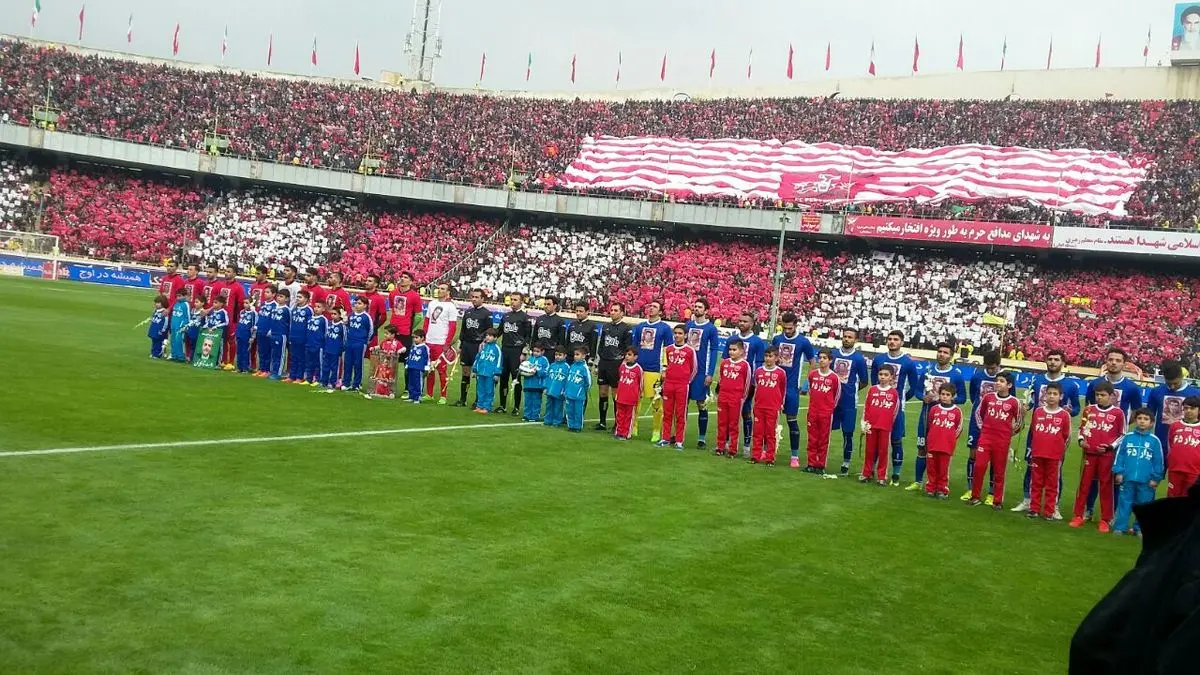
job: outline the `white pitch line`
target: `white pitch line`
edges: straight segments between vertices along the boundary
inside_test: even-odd
[[[294,441],[377,436],[442,431],[505,428],[524,426],[533,427],[545,425],[531,422],[508,422],[506,423],[485,423],[426,427],[381,429],[279,436],[247,437],[239,438],[157,442],[57,448],[19,451],[0,451],[0,458],[87,453],[111,451],[144,450],[170,448],[179,448]],[[640,415],[639,419],[651,418],[651,415]],[[586,423],[598,421],[591,419],[583,421]],[[799,406],[803,411],[808,406]],[[693,411],[688,417],[696,416]],[[910,400],[906,405],[915,402]]]

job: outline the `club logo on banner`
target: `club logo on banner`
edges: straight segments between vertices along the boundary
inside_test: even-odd
[[[844,235],[868,238],[889,239],[901,239],[949,243],[994,245],[1042,249],[1051,247],[1053,230],[1050,225],[908,218],[896,218],[876,216],[845,216]]]

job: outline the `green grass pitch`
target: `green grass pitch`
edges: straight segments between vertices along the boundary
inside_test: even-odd
[[[1085,613],[1132,564],[1139,549],[1137,541],[947,502],[843,480],[823,481],[783,468],[769,469],[713,456],[611,441],[605,435],[516,426],[311,440],[1,457],[0,473],[0,672],[351,673],[379,672],[1048,673],[1065,671],[1069,638]],[[0,451],[511,422],[435,406],[375,401],[150,360],[142,321],[151,309],[148,292],[33,280],[0,279]],[[1067,501],[1073,497],[1079,451],[1073,447],[1067,463]],[[954,495],[962,490],[962,452],[952,469]],[[1007,494],[1014,504],[1022,467],[1014,467]]]

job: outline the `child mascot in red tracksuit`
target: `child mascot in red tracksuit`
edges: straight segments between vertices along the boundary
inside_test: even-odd
[[[630,347],[625,350],[624,361],[618,368],[618,381],[615,398],[616,402],[616,420],[614,428],[614,437],[619,440],[631,440],[634,418],[643,392],[643,370],[637,362],[638,352],[637,348]]]
[[[682,325],[676,325],[673,330],[674,344],[666,348],[666,369],[663,382],[663,425],[659,447],[667,447],[673,443],[676,450],[683,450],[687,417],[687,408],[690,386],[698,368],[698,360],[696,350],[686,343],[686,328]]]
[[[741,433],[742,409],[750,390],[750,385],[753,375],[752,368],[745,358],[746,344],[739,339],[733,338],[728,342],[727,349],[730,358],[723,360],[720,368],[717,389],[717,412],[718,434],[715,453],[735,458],[739,456],[739,442]]]
[[[1093,388],[1095,403],[1084,408],[1079,434],[1079,444],[1083,454],[1083,464],[1080,475],[1080,481],[1072,519],[1069,524],[1072,528],[1084,525],[1087,495],[1093,482],[1097,482],[1102,520],[1098,526],[1101,533],[1111,532],[1110,524],[1114,514],[1113,462],[1115,458],[1114,449],[1117,442],[1125,433],[1127,424],[1124,412],[1119,405],[1115,405],[1115,389],[1111,383],[1102,379]]]
[[[1185,497],[1191,487],[1200,477],[1200,397],[1187,397],[1183,402],[1183,418],[1172,423],[1168,431],[1167,473],[1169,497]]]
[[[983,396],[975,410],[976,422],[981,431],[977,449],[971,498],[967,505],[978,505],[982,503],[980,497],[990,464],[993,469],[994,494],[993,509],[998,511],[1002,508],[1007,461],[1012,437],[1023,427],[1023,405],[1011,394],[1014,378],[1007,371],[996,374],[995,390]]]
[[[836,373],[831,370],[832,354],[830,349],[822,348],[817,355],[817,369],[811,370],[808,375],[809,393],[809,403],[807,419],[807,472],[824,474],[826,468],[833,414],[840,396],[841,380]]]
[[[764,366],[758,368],[754,375],[755,391],[752,409],[752,420],[751,462],[773,466],[775,461],[777,438],[776,428],[786,392],[787,384],[785,371],[777,366],[778,353],[776,347],[768,347],[764,353]]]
[[[865,462],[858,482],[868,482],[873,474],[879,485],[885,485],[889,458],[891,431],[899,414],[901,403],[899,393],[893,385],[894,374],[891,369],[883,368],[879,370],[878,383],[868,390],[861,426],[865,439]]]
[[[928,464],[928,478],[925,489],[928,496],[939,499],[949,498],[948,473],[950,462],[962,433],[963,421],[962,411],[955,405],[956,388],[953,383],[945,382],[938,387],[938,403],[929,409],[926,424],[927,433],[926,444]]]
[[[1031,421],[1031,501],[1028,516],[1033,520],[1041,516],[1051,521],[1058,502],[1060,468],[1065,456],[1065,449],[1070,437],[1071,427],[1070,414],[1060,404],[1063,392],[1060,382],[1049,382],[1040,396],[1042,405],[1034,411]]]

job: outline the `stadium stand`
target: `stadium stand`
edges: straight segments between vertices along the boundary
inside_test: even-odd
[[[89,55],[10,40],[0,41],[0,117],[24,124],[52,81],[61,130],[175,147],[198,148],[216,120],[231,139],[227,152],[294,164],[356,170],[369,145],[383,160],[386,173],[425,179],[503,186],[513,165],[540,181],[540,189],[551,189],[586,135],[659,135],[698,138],[772,138],[836,142],[891,150],[967,143],[1109,150],[1146,157],[1156,165],[1127,205],[1130,223],[1178,228],[1196,228],[1200,200],[1194,120],[1200,117],[1200,105],[1190,101],[889,101],[862,99],[727,99],[679,102],[653,101],[619,103],[406,92],[385,88],[198,70]],[[946,202],[932,208],[902,204],[886,207],[892,212],[948,217],[1000,218],[1047,221],[1053,214],[1024,204],[996,203],[959,204]],[[1063,216],[1072,224],[1105,225],[1102,220]]]
[[[0,229],[28,229],[37,206],[34,200],[34,189],[37,182],[35,178],[35,168],[31,165],[20,163],[7,153],[0,152]]]

